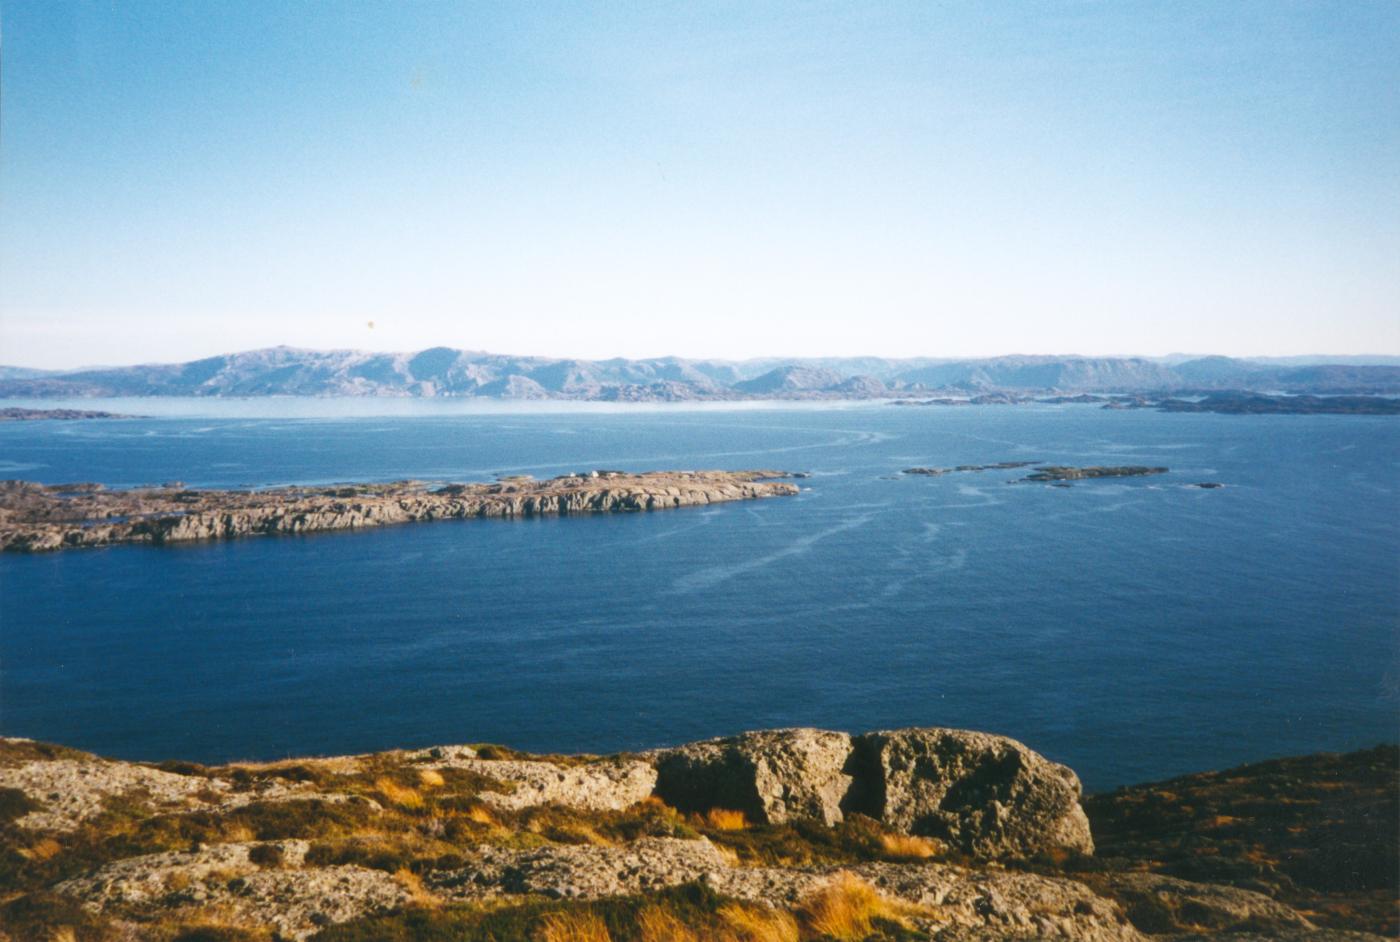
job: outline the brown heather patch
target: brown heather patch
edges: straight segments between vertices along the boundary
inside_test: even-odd
[[[71,939],[75,942],[117,942],[118,934],[109,920],[86,911],[79,902],[71,898],[48,892],[40,891],[8,899],[0,904],[0,933],[16,942],[47,942],[54,939]]]
[[[24,764],[29,762],[62,759],[86,760],[95,761],[97,757],[89,753],[63,746],[30,740],[21,740],[5,739],[0,741],[0,766],[11,766]]]
[[[541,762],[565,768],[571,768],[591,764],[605,759],[593,754],[532,754],[497,744],[471,744],[470,748],[474,749],[478,758],[486,760],[508,760]],[[610,760],[616,758],[631,758],[630,754],[622,753],[605,758]]]
[[[1116,869],[1136,866],[1198,882],[1231,884],[1257,890],[1262,885],[1277,899],[1306,913],[1321,927],[1368,931],[1390,937],[1400,934],[1400,912],[1394,903],[1400,882],[1400,747],[1383,746],[1346,754],[1321,754],[1273,760],[1220,772],[1200,773],[1085,798],[1097,848],[1095,859],[1071,862],[1071,868],[1102,869],[1112,860]]]
[[[886,833],[877,823],[861,815],[852,815],[839,825],[829,828],[819,822],[800,820],[780,825],[753,825],[741,831],[723,830],[702,826],[698,830],[717,846],[731,850],[743,865],[782,866],[804,866],[851,863],[882,859],[881,837]]]
[[[259,844],[249,849],[248,854],[249,861],[261,868],[268,869],[280,869],[284,862],[284,852],[281,846],[274,844]]]
[[[8,787],[0,787],[0,826],[7,825],[34,811],[42,810],[44,805],[30,796],[20,789]]]

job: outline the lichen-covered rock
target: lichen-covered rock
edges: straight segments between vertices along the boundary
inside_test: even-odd
[[[1173,934],[1153,937],[1153,942],[1225,942],[1387,942],[1386,937],[1366,932],[1332,929],[1313,928],[1260,932],[1250,931],[1230,934],[1224,937],[1213,934]]]
[[[1094,848],[1088,822],[1079,802],[1082,788],[1073,770],[1048,760],[1012,739],[989,734],[940,728],[917,728],[869,733],[855,738],[848,770],[856,779],[843,807],[870,816],[899,831],[937,838],[965,853],[986,858],[1028,856],[1057,849],[1090,854]]]
[[[1136,942],[1141,938],[1114,903],[1099,897],[1081,883],[1023,873],[980,871],[951,865],[871,863],[842,868],[833,866],[796,868],[733,866],[707,841],[646,838],[621,846],[551,846],[524,851],[484,846],[476,849],[470,862],[461,869],[431,873],[424,882],[441,898],[472,900],[526,894],[568,899],[594,899],[633,894],[699,881],[726,897],[791,908],[844,872],[853,874],[888,896],[923,908],[919,922],[936,938],[943,939],[946,932],[990,932],[982,938],[1033,938],[1104,942]]]
[[[919,921],[934,939],[1004,939],[1027,938],[1073,940],[1080,942],[1135,942],[1141,938],[1116,904],[1099,896],[1079,882],[1024,873],[977,870],[936,863],[912,864],[869,863],[840,868],[736,868],[708,873],[704,881],[719,893],[744,900],[792,907],[843,871],[856,876],[889,897],[923,908],[928,915]]]
[[[554,898],[596,898],[637,893],[694,881],[712,871],[728,867],[725,857],[707,840],[683,840],[668,838],[644,838],[619,846],[572,845],[542,847],[523,851],[483,845],[475,849],[471,859],[462,869],[434,872],[425,882],[437,894],[448,898],[475,899],[506,895],[537,894]]]
[[[664,801],[684,811],[701,811],[716,807],[742,811],[753,822],[776,824],[802,818],[819,820],[828,825],[842,821],[841,803],[852,782],[844,770],[851,750],[851,738],[845,733],[799,728],[744,733],[738,736],[695,743],[655,753],[658,775],[655,793]]]
[[[576,765],[560,765],[544,761],[504,759],[493,760],[459,756],[426,763],[423,768],[461,768],[513,785],[508,792],[484,792],[479,795],[480,802],[510,811],[545,804],[557,804],[589,811],[615,811],[624,809],[651,796],[658,774],[649,762],[624,758],[609,758]]]
[[[1141,930],[1155,934],[1190,931],[1276,931],[1288,929],[1310,929],[1313,925],[1294,909],[1258,892],[1224,885],[1198,883],[1154,873],[1133,872],[1092,875],[1091,882],[1096,889],[1122,903],[1131,921]]]
[[[107,799],[136,794],[153,809],[170,810],[202,805],[201,796],[214,797],[215,791],[206,780],[123,762],[112,762],[91,757],[79,759],[65,758],[27,762],[0,768],[0,787],[19,789],[40,807],[13,822],[19,827],[34,830],[69,831],[103,811]]]
[[[308,846],[306,841],[224,843],[192,851],[146,855],[114,861],[91,873],[57,884],[56,892],[77,898],[94,911],[139,922],[153,917],[165,920],[217,911],[229,923],[262,925],[290,939],[303,940],[327,925],[398,908],[409,901],[411,893],[387,873],[356,866],[302,867]],[[265,867],[249,858],[258,847],[276,847],[282,859],[278,867]]]
[[[41,759],[0,766],[0,787],[17,789],[41,807],[18,818],[13,824],[23,829],[62,832],[73,830],[103,812],[112,798],[138,802],[151,814],[191,811],[227,811],[256,802],[302,800],[318,800],[331,803],[354,802],[375,806],[371,799],[339,793],[323,793],[308,783],[273,781],[262,781],[237,789],[227,780],[211,776],[180,774],[137,764],[86,756],[79,758]],[[8,744],[24,740],[0,740]]]

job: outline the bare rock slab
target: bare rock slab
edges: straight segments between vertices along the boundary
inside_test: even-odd
[[[935,838],[969,855],[986,858],[1023,857],[1051,851],[1093,852],[1089,823],[1080,805],[1081,785],[1073,770],[1048,760],[1014,740],[997,735],[940,728],[915,728],[869,733],[855,738],[848,769],[856,782],[843,805],[845,811],[863,813],[903,832]]]
[[[1160,933],[1208,930],[1217,932],[1302,930],[1313,928],[1312,924],[1294,909],[1261,893],[1228,885],[1203,884],[1154,873],[1139,872],[1095,875],[1091,882],[1096,889],[1121,903],[1134,925],[1145,932]]]
[[[753,732],[686,745],[653,754],[657,769],[656,796],[682,811],[704,811],[715,807],[741,811],[755,823],[781,824],[794,819],[814,819],[831,826],[843,820],[841,804],[853,780],[844,770],[851,752],[851,737],[844,733],[805,728]]]

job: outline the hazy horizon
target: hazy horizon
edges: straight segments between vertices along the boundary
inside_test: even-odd
[[[408,4],[96,4],[13,0],[5,5],[0,157],[0,361],[38,369],[179,361],[275,345],[403,351],[439,346],[577,359],[821,357],[856,348],[881,357],[983,358],[1014,350],[1099,356],[1201,349],[1229,356],[1362,356],[1400,348],[1400,3],[997,4],[530,6]]]
[[[502,351],[467,348],[449,348],[478,356],[517,359],[575,360],[582,362],[604,362],[618,360],[658,360],[671,359],[693,362],[763,363],[769,362],[878,360],[899,361],[972,361],[1017,358],[1081,359],[1135,359],[1156,362],[1179,362],[1226,355],[1216,353],[1175,351],[1163,354],[1120,353],[1086,354],[1070,352],[1033,353],[1014,351],[982,356],[959,357],[935,354],[909,353],[888,356],[868,353],[815,354],[811,355],[762,354],[746,357],[708,357],[688,356],[682,353],[667,353],[644,357],[603,356],[599,357],[548,356],[527,351]],[[239,356],[280,349],[319,354],[355,354],[369,356],[407,356],[448,345],[439,344],[411,350],[393,350],[362,347],[310,347],[276,344],[271,346],[234,350],[225,350],[185,359],[120,362],[115,361],[83,363],[75,366],[46,367],[10,361],[0,362],[0,367],[60,372],[115,369],[179,364],[222,356]],[[1400,354],[1329,354],[1306,353],[1280,356],[1262,355],[1231,356],[1231,359],[1261,363],[1290,361],[1368,363],[1391,365],[1391,361],[1400,361]]]

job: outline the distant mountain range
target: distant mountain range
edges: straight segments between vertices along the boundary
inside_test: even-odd
[[[1400,357],[1321,357],[1262,360],[1212,356],[1148,358],[1134,357],[1010,356],[983,359],[779,358],[731,361],[676,358],[585,360],[510,356],[440,347],[402,354],[353,351],[321,351],[278,347],[212,357],[185,363],[52,371],[0,366],[0,397],[214,396],[231,397],[272,396],[472,397],[606,401],[677,401],[767,399],[865,399],[923,394],[968,395],[996,392],[1033,393],[1181,393],[1238,390],[1322,394],[1400,393]]]

